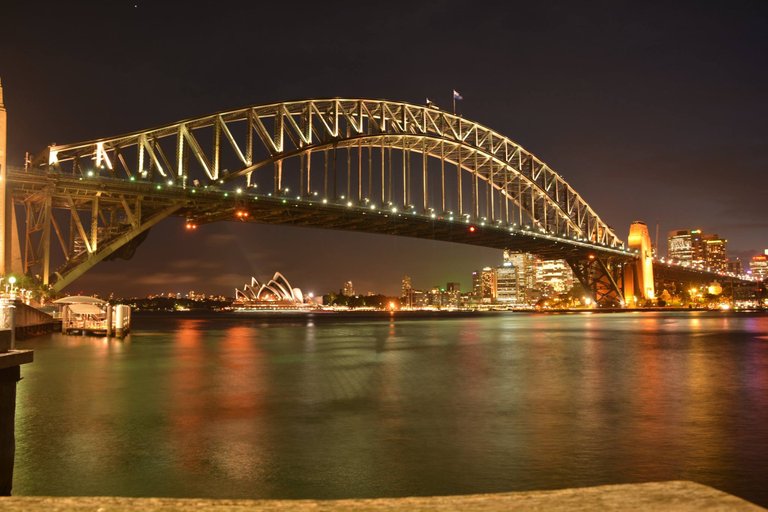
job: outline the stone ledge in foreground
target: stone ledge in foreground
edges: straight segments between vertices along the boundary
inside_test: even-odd
[[[253,511],[288,511],[341,512],[407,510],[412,511],[455,511],[470,512],[513,511],[618,511],[630,510],[683,512],[722,511],[734,512],[767,510],[742,499],[707,486],[688,481],[672,481],[668,482],[614,485],[560,490],[432,497],[328,500],[232,500],[153,498],[89,497],[0,497],[0,510],[11,512],[33,512],[40,511],[63,512],[111,512],[122,511],[171,512],[192,510],[196,512]]]

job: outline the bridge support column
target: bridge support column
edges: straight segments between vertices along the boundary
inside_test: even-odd
[[[623,281],[623,263],[601,258],[593,254],[589,254],[584,257],[571,257],[566,259],[575,276],[586,290],[590,292],[594,301],[600,307],[609,308],[624,307],[624,301],[620,286]]]
[[[51,234],[52,212],[52,198],[49,190],[45,198],[43,220],[43,232],[42,241],[43,249],[42,270],[43,284],[47,286],[50,284],[50,248]]]

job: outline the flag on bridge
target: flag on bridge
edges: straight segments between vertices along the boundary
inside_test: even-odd
[[[462,96],[459,92],[454,89],[453,92],[453,103],[452,101],[453,107],[453,113],[455,116],[456,112],[456,101],[459,100],[463,100]]]

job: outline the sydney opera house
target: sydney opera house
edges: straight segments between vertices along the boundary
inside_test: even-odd
[[[250,284],[245,284],[242,290],[236,289],[234,307],[239,310],[287,310],[308,309],[314,307],[314,303],[305,301],[305,297],[299,288],[294,288],[280,272],[276,272],[269,282],[262,284],[253,276]]]

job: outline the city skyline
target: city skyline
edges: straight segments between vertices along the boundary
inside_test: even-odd
[[[551,6],[516,5],[496,14],[466,12],[468,37],[450,41],[437,53],[428,42],[458,22],[459,3],[409,9],[405,20],[394,7],[380,18],[383,28],[371,27],[354,41],[318,28],[340,15],[339,26],[369,14],[363,6],[335,15],[319,10],[299,22],[308,40],[285,39],[280,59],[250,60],[249,67],[214,43],[193,41],[190,53],[174,51],[169,34],[197,31],[250,15],[273,19],[289,14],[280,5],[256,12],[234,4],[227,12],[184,10],[169,16],[169,6],[120,1],[97,10],[75,2],[39,14],[17,4],[9,8],[10,29],[0,36],[0,50],[11,57],[0,65],[9,122],[9,164],[21,165],[25,151],[39,151],[52,142],[65,143],[118,134],[238,106],[302,97],[355,96],[388,98],[423,103],[426,97],[448,109],[452,90],[461,91],[460,113],[513,138],[563,175],[625,240],[630,222],[641,218],[652,232],[659,221],[661,233],[695,226],[728,239],[728,253],[745,261],[768,245],[759,191],[767,189],[764,148],[766,104],[760,97],[768,82],[761,57],[768,46],[762,27],[768,15],[764,5],[743,1],[727,12],[693,3],[664,7],[664,17],[658,17],[659,6],[612,7],[588,6],[579,15]],[[184,232],[182,219],[171,219],[154,228],[132,261],[101,263],[67,289],[129,295],[173,280],[206,292],[226,291],[270,268],[279,268],[307,289],[324,290],[350,279],[358,289],[395,293],[404,272],[420,283],[463,282],[472,270],[498,264],[501,251],[395,237],[233,223],[206,224],[194,233]],[[270,44],[279,28],[266,26],[254,35],[227,34],[255,53]],[[382,34],[417,28],[426,38],[406,44],[395,39],[381,43]],[[536,80],[519,80],[513,66],[494,66],[512,57]],[[36,64],[55,80],[36,80]],[[382,64],[382,56],[393,52],[400,57]],[[325,57],[342,48],[348,51],[334,59]],[[236,239],[226,255],[219,248]],[[269,75],[265,81],[259,71],[272,67]],[[170,23],[170,30],[141,30],[157,28]],[[66,38],[54,35],[66,26]],[[42,36],[24,37],[34,30]]]

